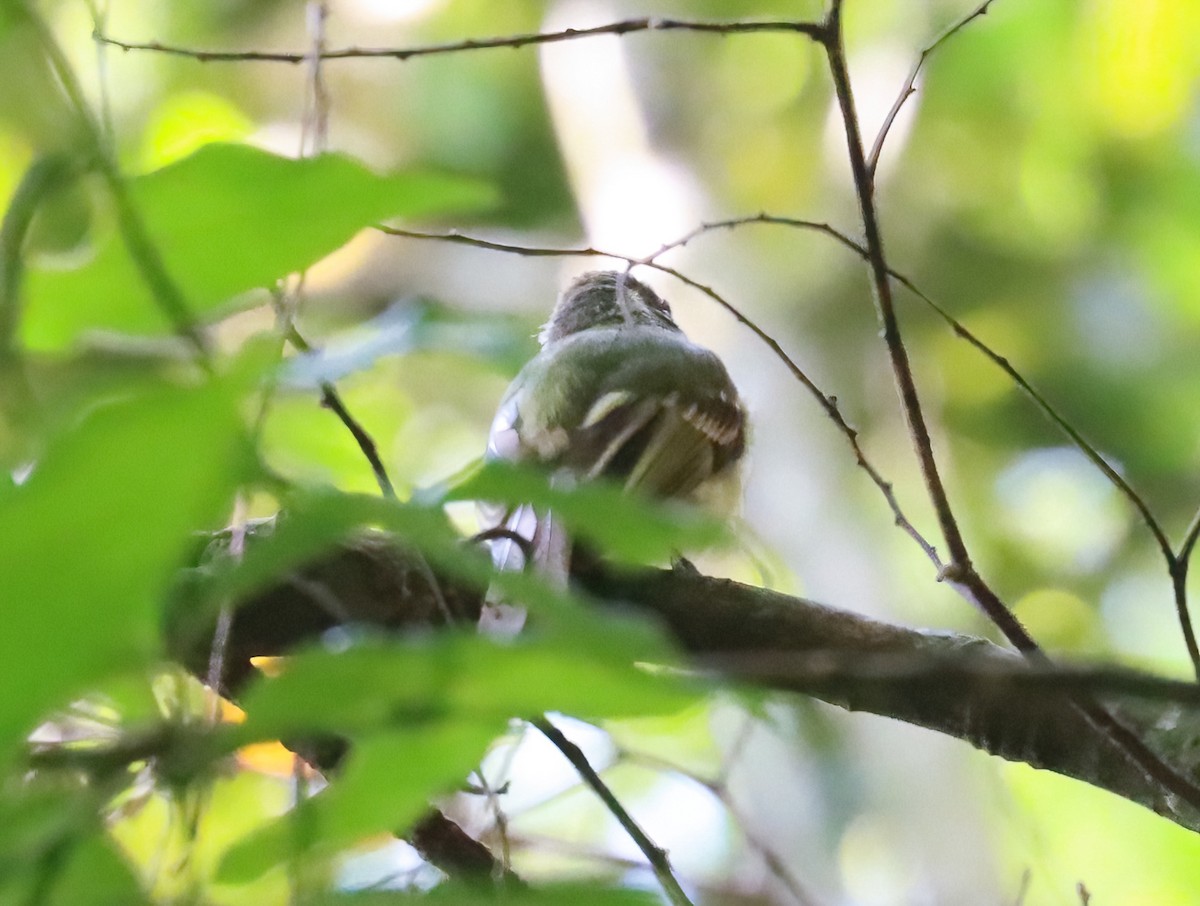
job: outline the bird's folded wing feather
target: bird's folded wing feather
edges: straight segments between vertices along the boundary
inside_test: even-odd
[[[521,378],[497,412],[489,438],[488,457],[543,464],[555,475],[575,480],[610,479],[623,485],[627,491],[654,498],[688,498],[716,474],[730,470],[744,451],[744,413],[724,369],[711,353],[655,331],[644,337],[627,330],[622,337],[590,337],[559,352],[556,361]],[[562,526],[542,527],[545,517],[524,506],[484,514],[490,525],[501,525],[528,541],[532,549],[569,551],[570,544],[560,539]],[[525,562],[519,544],[501,541],[493,545],[493,558],[499,568],[520,568]],[[628,348],[613,356],[613,343],[618,340],[626,347],[643,347],[640,355],[630,355]],[[540,533],[543,544],[533,544]]]

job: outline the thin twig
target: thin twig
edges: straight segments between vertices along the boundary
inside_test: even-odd
[[[666,852],[655,844],[645,833],[620,802],[591,765],[582,751],[544,716],[530,721],[566,758],[626,831],[645,856],[669,901],[675,906],[693,906],[675,877]]]
[[[817,902],[786,863],[770,845],[751,830],[749,822],[738,806],[727,785],[727,772],[724,767],[716,779],[709,779],[661,757],[622,748],[618,753],[622,759],[659,772],[676,774],[685,777],[703,787],[719,800],[739,829],[748,847],[758,854],[769,871],[790,894],[799,906],[814,906]]]
[[[1025,900],[1031,885],[1032,875],[1030,868],[1026,867],[1022,873],[1016,900],[1013,906],[1024,906]]]
[[[113,125],[111,97],[108,68],[107,47],[96,41],[95,52],[97,82],[99,95],[99,124],[105,153],[111,156],[115,145],[115,131]],[[93,0],[88,0],[87,4],[92,18],[94,31],[105,31],[110,10],[108,0],[103,0],[99,5]]]
[[[321,405],[333,412],[351,434],[369,464],[382,494],[390,499],[396,499],[395,490],[372,437],[346,407],[335,385],[328,381],[320,381],[319,386],[321,393]],[[289,343],[302,353],[314,353],[314,348],[290,321],[284,327],[285,335]]]
[[[686,242],[693,234],[666,246],[649,256],[638,258],[602,250],[589,246],[560,249],[517,245],[482,239],[457,232],[433,233],[380,226],[379,230],[390,235],[417,239],[442,241],[528,257],[603,257],[625,262],[628,266],[643,265],[664,273],[708,296],[759,338],[811,394],[849,443],[857,464],[882,493],[893,515],[895,524],[915,541],[940,573],[945,569],[935,548],[905,516],[896,497],[892,483],[883,477],[866,455],[859,440],[858,430],[850,425],[841,412],[836,396],[825,393],[787,353],[771,335],[710,286],[700,283],[672,267],[658,263],[655,259],[670,249]],[[813,227],[822,228],[833,235],[841,235],[827,225],[814,223]],[[758,215],[763,222],[770,222],[766,215]]]
[[[353,47],[322,51],[320,58],[324,60],[387,58],[404,61],[412,58],[499,48],[519,48],[606,35],[621,36],[632,33],[651,31],[686,31],[719,35],[773,32],[791,32],[818,40],[823,28],[819,23],[800,21],[745,21],[719,22],[643,17],[618,21],[588,28],[570,28],[559,31],[485,37],[441,44],[402,48],[371,48]],[[129,51],[148,51],[189,58],[202,62],[270,62],[296,64],[307,62],[312,58],[311,53],[247,51],[206,51],[158,42],[131,42],[115,39],[97,30],[92,33],[95,41]]]
[[[533,554],[533,545],[530,540],[517,532],[503,525],[498,525],[478,532],[467,539],[467,544],[477,544],[494,540],[507,540],[518,546],[522,553],[523,561],[527,563],[532,562]]]
[[[373,437],[352,414],[346,406],[335,386],[330,381],[321,381],[319,385],[321,392],[321,405],[333,412],[351,434],[371,468],[382,495],[391,500],[397,500],[397,494],[381,458]],[[457,620],[427,559],[414,548],[413,552],[419,569],[440,612],[448,625],[454,624]],[[289,342],[302,352],[311,353],[313,348],[289,321],[284,328]]]
[[[301,155],[304,156],[306,144],[316,153],[326,150],[328,135],[328,124],[330,100],[322,69],[323,58],[326,48],[326,25],[329,15],[328,3],[324,0],[310,0],[306,8],[308,29],[313,42],[307,58],[309,70],[308,87],[305,98],[305,111],[302,122]]]
[[[829,37],[824,45],[846,135],[848,153],[863,225],[872,290],[897,389],[930,499],[947,545],[952,572],[970,570],[970,558],[948,498],[932,448],[932,442],[921,406],[907,351],[902,338],[893,300],[871,179],[863,151],[861,134],[849,78],[841,29],[841,0],[833,0],[828,21]]]
[[[1181,561],[1185,562],[1189,561],[1198,539],[1200,539],[1200,511],[1197,511],[1185,533],[1184,539],[1181,545],[1177,556]]]
[[[220,608],[210,648],[206,683],[211,692],[209,722],[215,724],[220,720],[220,705],[225,673],[225,660],[233,619],[233,607],[227,600]],[[240,492],[235,496],[228,553],[233,563],[239,564],[244,556],[247,527],[247,508],[244,496]]]
[[[495,831],[500,843],[500,857],[496,862],[494,869],[494,876],[499,880],[511,867],[511,848],[508,819],[500,800],[500,791],[490,783],[483,771],[482,767],[477,767],[475,772],[480,782],[481,791],[485,797],[493,818]]]
[[[1188,607],[1186,584],[1187,561],[1200,529],[1200,514],[1194,524],[1195,532],[1190,528],[1178,554],[1174,551],[1165,532],[1143,499],[1079,432],[1056,412],[1048,403],[1005,359],[994,352],[908,281],[888,269],[890,273],[921,298],[952,326],[956,333],[998,365],[1043,411],[1133,505],[1154,537],[1165,560],[1173,588],[1173,599],[1184,643],[1196,677],[1200,681],[1200,649]],[[977,8],[952,25],[922,51],[879,131],[867,160],[867,175],[872,182],[887,134],[904,103],[915,91],[915,81],[929,56],[940,46],[971,22],[987,14],[994,0],[985,0]]]
[[[985,0],[976,9],[946,29],[931,43],[923,48],[879,130],[867,159],[868,172],[873,179],[885,140],[901,109],[906,102],[916,91],[915,82],[929,56],[936,51],[938,47],[975,19],[985,16],[994,0]]]
[[[973,566],[939,472],[894,306],[875,202],[873,178],[869,175],[846,61],[841,20],[843,0],[832,0],[826,24],[825,51],[845,131],[853,181],[862,219],[873,294],[897,388],[928,493],[949,550],[950,563],[943,577],[965,597],[976,604],[1022,654],[1038,666],[1051,663],[1028,631]],[[1081,714],[1163,790],[1177,796],[1194,808],[1200,808],[1200,789],[1148,747],[1144,741],[1099,704],[1085,697],[1071,699]]]
[[[1144,499],[1089,441],[1003,356],[995,351],[923,291],[909,278],[889,266],[887,272],[889,276],[916,296],[937,314],[956,334],[1000,368],[1067,437],[1136,510],[1158,546],[1171,578],[1177,615],[1187,650],[1196,676],[1200,680],[1200,652],[1188,607],[1186,585],[1187,563],[1200,532],[1200,511],[1194,518],[1178,551],[1174,551],[1165,530]],[[654,260],[667,252],[685,245],[707,232],[753,224],[779,225],[816,231],[825,234],[866,260],[868,256],[867,248],[827,223],[760,213],[753,215],[703,223],[681,238],[665,244],[640,262],[652,265]]]

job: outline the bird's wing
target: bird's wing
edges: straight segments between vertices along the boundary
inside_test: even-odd
[[[631,390],[614,391],[602,396],[573,435],[569,454],[577,469],[589,478],[606,477],[620,482],[629,491],[656,498],[686,498],[740,455],[743,444],[744,417],[737,402],[721,398],[719,394],[698,395],[693,387],[665,394],[641,395]]]
[[[520,374],[497,411],[489,436],[488,457],[542,464],[554,476],[575,480],[609,479],[640,495],[659,498],[687,498],[703,488],[715,475],[730,471],[744,450],[744,413],[725,368],[713,354],[688,342],[682,335],[654,329],[590,330],[545,351]],[[485,516],[488,526],[503,526],[526,541],[525,546],[561,531],[561,526],[543,527],[544,516],[527,507],[497,508]],[[493,544],[493,558],[499,568],[520,568],[526,563],[522,545],[511,540]],[[548,547],[555,550],[570,546],[555,542]]]

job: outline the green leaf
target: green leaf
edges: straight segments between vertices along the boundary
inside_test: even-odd
[[[624,561],[644,563],[668,558],[682,550],[710,547],[729,539],[728,527],[694,507],[676,502],[651,501],[624,493],[618,487],[602,482],[587,482],[572,488],[552,487],[545,472],[503,461],[494,460],[484,462],[447,488],[433,489],[429,495],[445,501],[477,500],[516,505],[526,503],[553,510],[576,536],[589,540],[610,557]]]
[[[382,733],[357,741],[335,783],[291,812],[232,846],[224,859],[217,877],[225,882],[245,882],[294,856],[328,855],[374,833],[401,833],[413,824],[428,807],[429,799],[458,785],[479,762],[489,741],[503,729],[503,724],[451,721],[397,733]]]
[[[241,561],[219,557],[194,574],[173,613],[172,637],[184,639],[209,621],[223,602],[243,600],[305,562],[326,553],[338,543],[354,543],[353,536],[370,529],[382,529],[392,535],[402,555],[411,557],[414,550],[424,556],[436,573],[482,589],[492,585],[510,600],[537,609],[537,631],[564,647],[586,650],[591,658],[627,664],[635,660],[662,661],[671,659],[672,649],[656,626],[642,617],[588,605],[582,596],[552,586],[536,573],[496,572],[478,546],[466,544],[454,530],[441,508],[402,503],[374,496],[322,491],[297,494],[272,528],[253,532]]]
[[[452,904],[456,906],[489,906],[500,901],[507,906],[610,906],[659,906],[663,899],[653,891],[604,888],[592,883],[547,884],[537,887],[507,888],[501,893],[478,886],[449,881],[428,892],[415,893],[396,891],[364,891],[327,894],[314,902],[314,906],[406,906],[410,904]]]
[[[159,622],[158,605],[192,539],[191,532],[210,527],[229,506],[245,451],[238,408],[240,383],[224,378],[192,387],[155,388],[100,408],[50,445],[26,482],[0,495],[0,599],[5,605],[5,627],[0,644],[0,762],[40,717],[106,675],[147,661],[155,656]]]
[[[185,647],[187,638],[204,634],[222,603],[244,600],[311,560],[329,553],[338,544],[356,544],[355,536],[372,529],[383,529],[393,537],[400,557],[410,557],[420,551],[436,573],[482,589],[492,585],[510,600],[537,610],[536,627],[540,639],[553,642],[562,651],[584,651],[591,660],[608,662],[622,669],[635,661],[672,662],[674,651],[658,627],[640,615],[590,605],[579,595],[553,587],[535,573],[496,572],[478,547],[465,544],[440,509],[391,501],[380,497],[327,491],[309,492],[295,495],[277,521],[251,530],[243,557],[238,560],[211,554],[208,563],[192,572],[172,609],[169,635]]]
[[[103,833],[99,832],[90,836],[70,849],[67,864],[58,874],[43,902],[51,906],[79,906],[83,904],[119,904],[130,906],[149,902],[132,871]]]
[[[129,194],[169,275],[175,280],[196,317],[206,318],[230,298],[305,268],[347,242],[358,230],[391,216],[417,217],[486,206],[494,195],[484,184],[463,178],[415,171],[380,177],[345,155],[328,154],[302,159],[283,158],[249,146],[217,143],[203,146],[184,160],[129,181]],[[25,344],[36,349],[59,349],[89,329],[106,329],[146,334],[164,333],[170,328],[115,229],[98,238],[94,258],[72,271],[42,268],[28,273],[27,310],[21,331]]]
[[[631,659],[621,663],[607,657],[592,657],[589,651],[563,646],[558,638],[501,645],[474,634],[423,638],[409,641],[366,640],[343,652],[314,649],[288,657],[282,675],[256,683],[242,700],[248,720],[235,731],[247,741],[279,738],[320,732],[352,735],[379,731],[409,722],[418,728],[428,721],[467,718],[492,725],[513,717],[530,717],[546,711],[563,711],[586,719],[668,713],[695,703],[695,691],[679,677],[636,667]]]
[[[285,510],[269,524],[254,528],[244,556],[239,561],[221,560],[209,567],[211,578],[206,589],[207,597],[225,600],[242,599],[309,560],[326,553],[335,545],[369,529],[383,528],[412,543],[415,548],[447,565],[450,572],[486,583],[489,571],[488,562],[477,549],[464,546],[441,509],[404,504],[377,496],[317,489],[298,493],[289,499]]]
[[[291,387],[317,389],[322,382],[335,382],[352,374],[370,369],[381,357],[425,351],[447,352],[467,358],[474,363],[487,363],[510,377],[536,352],[536,344],[531,337],[528,323],[521,319],[493,314],[465,314],[425,300],[411,302],[406,300],[358,328],[352,336],[328,343],[322,349],[292,357],[284,374],[284,380]]]
[[[93,790],[70,789],[44,782],[40,776],[25,786],[14,786],[0,795],[0,878],[9,880],[31,866],[36,865],[92,824],[105,799]],[[0,904],[6,901],[0,895]]]

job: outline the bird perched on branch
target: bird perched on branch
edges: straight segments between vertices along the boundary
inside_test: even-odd
[[[522,369],[504,395],[491,426],[486,457],[541,465],[559,485],[602,478],[620,484],[626,491],[654,498],[733,501],[739,492],[738,466],[746,445],[746,417],[736,389],[723,364],[714,353],[689,341],[674,321],[668,304],[647,285],[625,273],[606,271],[583,274],[562,293],[540,335],[542,350]],[[553,515],[524,506],[490,513],[491,526],[504,528],[509,536],[492,542],[492,558],[499,569],[523,569],[528,551],[541,572],[552,581],[566,584],[571,546]]]

